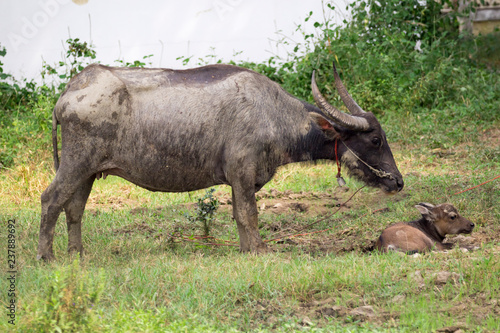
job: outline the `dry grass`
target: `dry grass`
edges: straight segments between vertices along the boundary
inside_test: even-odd
[[[5,209],[9,209],[16,210],[23,207],[32,207],[39,202],[41,194],[50,183],[51,179],[54,175],[47,167],[48,163],[44,161],[37,164],[23,165],[19,165],[0,174],[0,182],[4,185],[0,187],[0,206]]]

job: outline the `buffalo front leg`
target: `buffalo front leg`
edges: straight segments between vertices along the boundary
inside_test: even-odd
[[[95,179],[94,175],[81,185],[73,195],[70,200],[68,200],[64,206],[64,210],[66,215],[68,236],[68,253],[72,253],[77,252],[83,255],[83,249],[81,232],[82,218],[86,203],[92,188],[93,183]]]
[[[255,190],[253,186],[249,189],[244,189],[243,187],[236,185],[232,185],[233,211],[233,215],[237,223],[240,240],[240,250],[243,252],[247,252],[260,253],[267,252],[267,245],[263,242],[258,229],[258,214],[255,196]]]
[[[232,191],[233,216],[235,219],[237,224],[239,236],[240,244],[240,251],[243,252],[249,252],[250,250],[250,246],[246,230],[243,224],[240,223],[237,218],[238,211],[237,200],[236,202],[234,191]]]

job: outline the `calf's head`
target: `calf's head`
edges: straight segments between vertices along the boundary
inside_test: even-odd
[[[432,223],[435,227],[439,234],[443,237],[448,234],[471,233],[475,225],[475,224],[460,215],[459,214],[453,205],[446,203],[435,206],[429,203],[420,203],[415,206],[419,211],[424,219]]]
[[[375,187],[379,187],[387,193],[395,193],[402,190],[404,184],[402,176],[397,167],[383,130],[375,116],[370,112],[365,112],[351,97],[342,83],[334,65],[334,72],[335,84],[342,100],[351,114],[343,113],[328,103],[319,91],[315,79],[315,74],[312,75],[312,92],[317,105],[328,119],[335,132],[341,162],[349,169],[351,175],[369,185]]]

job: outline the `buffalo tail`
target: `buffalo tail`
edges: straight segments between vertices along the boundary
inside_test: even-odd
[[[53,150],[54,166],[56,171],[58,170],[59,166],[58,148],[57,139],[57,129],[58,121],[56,117],[55,110],[53,111],[52,120],[52,134]]]

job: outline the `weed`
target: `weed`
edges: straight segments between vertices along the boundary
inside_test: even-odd
[[[41,74],[43,79],[47,76],[57,76],[58,78],[63,80],[58,87],[60,92],[64,89],[66,80],[70,79],[83,70],[85,66],[91,64],[96,57],[96,53],[92,45],[85,42],[81,42],[79,38],[74,39],[70,38],[66,42],[68,46],[66,53],[66,59],[59,62],[56,66],[52,66],[44,62]]]
[[[120,65],[126,67],[139,67],[144,68],[146,65],[145,61],[153,56],[152,54],[150,55],[148,55],[144,56],[142,60],[136,60],[132,62],[127,62],[123,60],[116,60],[115,62]],[[151,66],[153,64],[150,62],[147,64]]]
[[[200,223],[203,231],[204,236],[210,236],[210,230],[214,220],[213,216],[217,210],[220,204],[219,200],[213,195],[215,188],[210,188],[212,189],[207,190],[204,196],[198,199],[197,200],[197,206],[194,215],[187,215],[188,220],[193,223]]]
[[[46,147],[50,146],[50,140],[51,114],[55,101],[54,97],[50,97],[42,94],[37,99],[33,99],[26,105],[28,109],[22,112],[19,110],[14,114],[8,115],[1,119],[3,128],[0,134],[0,170],[4,168],[13,166],[15,163],[20,164],[21,160],[25,163],[40,163],[43,155],[43,151],[47,151]]]
[[[96,311],[103,289],[103,282],[104,276],[102,271],[96,276],[92,277],[80,267],[80,262],[77,258],[69,266],[60,268],[54,271],[48,283],[47,291],[44,299],[41,313],[38,311],[38,316],[31,324],[31,329],[47,332],[92,332],[96,315]]]

